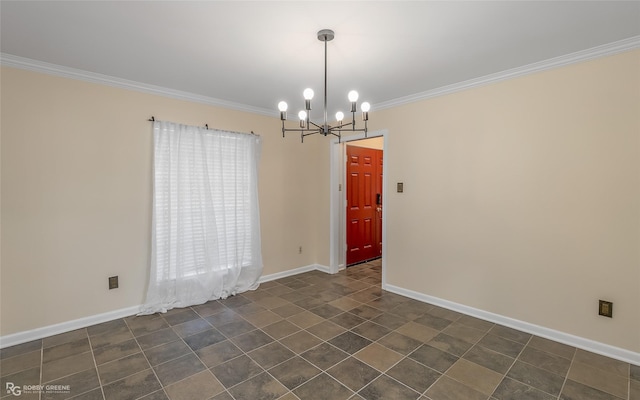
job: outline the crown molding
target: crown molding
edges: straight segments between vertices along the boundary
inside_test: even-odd
[[[273,117],[278,113],[274,111],[196,94],[109,76],[35,60],[0,52],[0,65],[37,72],[125,89],[182,100]],[[395,107],[453,93],[464,90],[572,64],[640,48],[640,35],[580,51],[538,62],[461,82],[375,104],[371,107],[378,110]]]
[[[183,91],[138,82],[86,71],[31,59],[17,56],[6,53],[0,53],[0,65],[47,74],[51,75],[94,83],[156,95],[230,109],[240,111],[264,115],[272,117],[277,115],[277,111],[242,104]]]
[[[419,93],[371,105],[377,110],[386,109],[445,95],[518,77],[593,59],[607,56],[635,49],[640,48],[640,36],[635,36],[630,38],[572,53],[519,67],[449,85]]]

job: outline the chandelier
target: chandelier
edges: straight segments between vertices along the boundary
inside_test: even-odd
[[[304,137],[319,133],[325,136],[332,135],[337,136],[340,142],[341,139],[341,133],[343,129],[353,132],[363,132],[367,138],[367,129],[368,113],[370,109],[370,104],[366,102],[361,103],[362,119],[364,122],[364,128],[356,128],[356,121],[355,114],[357,110],[357,101],[359,96],[357,91],[351,90],[348,94],[348,99],[351,104],[351,122],[343,123],[344,115],[340,110],[335,115],[336,119],[336,123],[332,126],[328,124],[327,111],[327,42],[333,40],[335,36],[334,32],[329,29],[322,29],[317,34],[317,38],[324,43],[324,116],[323,123],[319,125],[310,120],[311,102],[315,92],[309,88],[304,90],[303,95],[305,102],[305,109],[298,112],[299,122],[299,128],[285,128],[285,121],[287,120],[286,113],[288,106],[286,102],[282,101],[277,105],[280,112],[280,118],[282,122],[282,133],[284,138],[286,132],[294,131],[300,132],[302,142],[304,141]]]

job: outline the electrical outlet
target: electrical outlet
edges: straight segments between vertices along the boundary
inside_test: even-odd
[[[608,301],[600,300],[599,301],[599,315],[607,317],[612,318],[612,311],[613,303]]]
[[[118,278],[118,276],[113,276],[108,278],[109,284],[109,290],[114,289],[119,287]]]

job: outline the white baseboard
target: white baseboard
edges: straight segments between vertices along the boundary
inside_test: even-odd
[[[403,288],[388,284],[383,284],[383,289],[395,293],[417,300],[445,308],[529,333],[595,353],[640,366],[640,353],[635,352],[591,340],[489,312]],[[112,311],[61,323],[7,335],[0,337],[0,348],[8,347],[113,320],[137,314],[141,306],[133,306],[126,308]],[[330,274],[330,267],[318,264],[312,264],[290,270],[262,276],[258,282],[267,282],[315,270]]]
[[[137,314],[140,310],[140,306],[133,306],[127,308],[111,311],[104,313],[56,324],[30,330],[7,335],[0,337],[0,348],[4,348],[55,335],[67,332],[105,322]]]
[[[271,281],[303,273],[315,270],[318,270],[322,272],[329,273],[329,267],[318,264],[312,264],[310,265],[304,266],[289,270],[267,275],[263,275],[259,280],[260,283]]]
[[[134,315],[140,312],[140,305],[139,305],[82,318],[30,330],[7,335],[0,337],[0,348],[4,348],[63,333],[128,316]],[[313,264],[269,275],[264,275],[260,278],[259,283],[266,282],[315,270],[329,273],[329,267],[317,264]]]
[[[455,311],[481,319],[492,322],[542,337],[601,355],[640,366],[640,353],[635,352],[562,332],[489,312],[421,293],[388,284],[384,284],[383,289],[400,295]]]
[[[329,274],[331,274],[331,268],[328,266],[326,266],[318,264],[314,264],[316,270]]]

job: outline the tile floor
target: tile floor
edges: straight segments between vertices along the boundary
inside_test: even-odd
[[[315,271],[262,284],[259,289],[226,299],[184,309],[175,309],[163,315],[125,318],[3,349],[0,353],[2,400],[15,397],[7,388],[7,383],[17,385],[63,385],[21,393],[19,399],[189,399],[283,399],[370,399],[493,400],[562,399],[571,400],[640,399],[640,367],[618,361],[380,290],[380,261],[355,266],[334,276]]]

